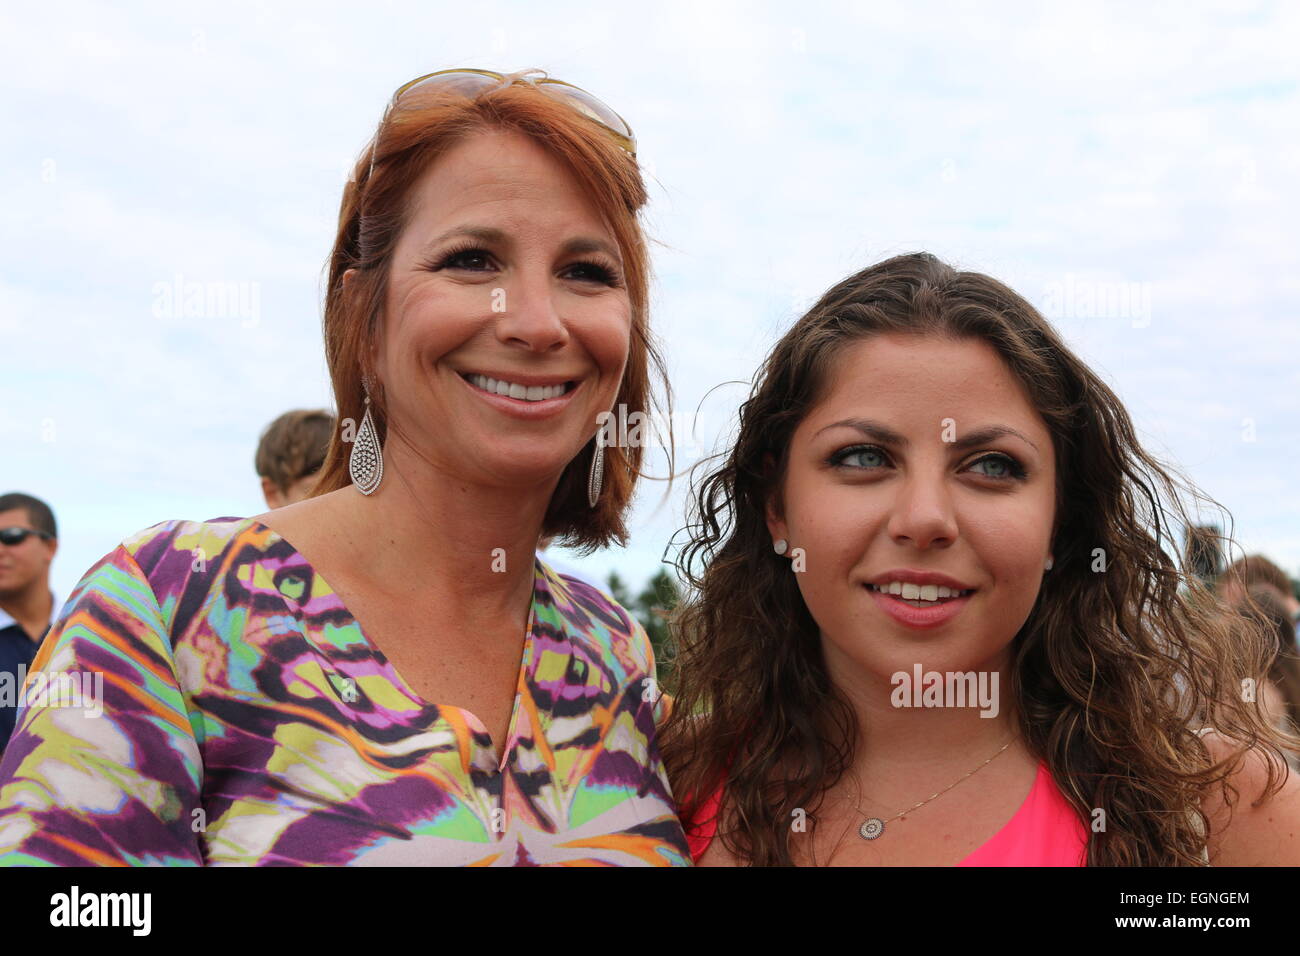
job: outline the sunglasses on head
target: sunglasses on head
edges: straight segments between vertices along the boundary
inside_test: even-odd
[[[475,69],[449,69],[421,76],[399,87],[390,99],[380,123],[380,132],[391,112],[405,94],[416,89],[428,90],[436,88],[472,96],[492,88],[503,88],[518,82],[527,82],[546,95],[564,103],[604,128],[621,148],[636,158],[636,141],[628,123],[615,111],[587,91],[563,81],[547,77],[533,78],[523,73],[506,75],[494,71]],[[378,131],[372,144],[369,174],[373,174],[379,135]]]
[[[14,526],[0,529],[0,544],[7,546],[14,546],[22,543],[28,536],[33,535],[43,539],[53,539],[54,535],[49,532],[33,529]]]

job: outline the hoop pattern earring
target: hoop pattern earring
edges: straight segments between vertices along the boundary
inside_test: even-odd
[[[352,482],[363,495],[371,495],[380,485],[383,475],[382,451],[371,414],[369,388],[363,383],[365,394],[365,413],[354,440],[349,460],[349,472]]]

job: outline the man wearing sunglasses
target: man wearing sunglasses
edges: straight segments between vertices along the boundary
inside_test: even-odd
[[[40,499],[21,493],[0,494],[0,749],[1,753],[15,726],[19,690],[40,643],[60,611],[60,604],[49,588],[49,567],[57,550],[57,530],[52,510]]]

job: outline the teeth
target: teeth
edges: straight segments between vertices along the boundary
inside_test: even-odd
[[[893,595],[898,596],[907,601],[921,601],[935,603],[941,600],[968,595],[973,589],[958,591],[943,586],[929,585],[920,586],[913,583],[895,581],[883,586],[873,584],[869,586],[874,590]]]
[[[566,391],[566,385],[562,383],[554,386],[526,386],[501,380],[496,380],[480,374],[473,373],[467,376],[471,383],[484,390],[500,395],[532,402],[545,400],[563,395]]]

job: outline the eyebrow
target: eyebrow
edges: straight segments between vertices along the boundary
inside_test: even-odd
[[[451,238],[463,236],[475,239],[489,244],[508,245],[511,240],[505,232],[494,227],[466,225],[453,228],[443,233],[430,242],[427,248],[431,251]],[[561,248],[560,255],[579,255],[594,252],[602,252],[621,265],[622,257],[614,245],[601,238],[587,236],[571,238]]]
[[[850,427],[882,444],[907,449],[912,444],[906,437],[882,424],[871,420],[853,418],[839,421],[826,426],[818,431],[814,437],[829,429],[837,427]],[[1038,451],[1037,445],[1021,432],[1007,425],[990,425],[972,431],[950,443],[954,450],[964,450],[972,447],[989,443],[1001,437],[1010,436],[1018,438]]]

